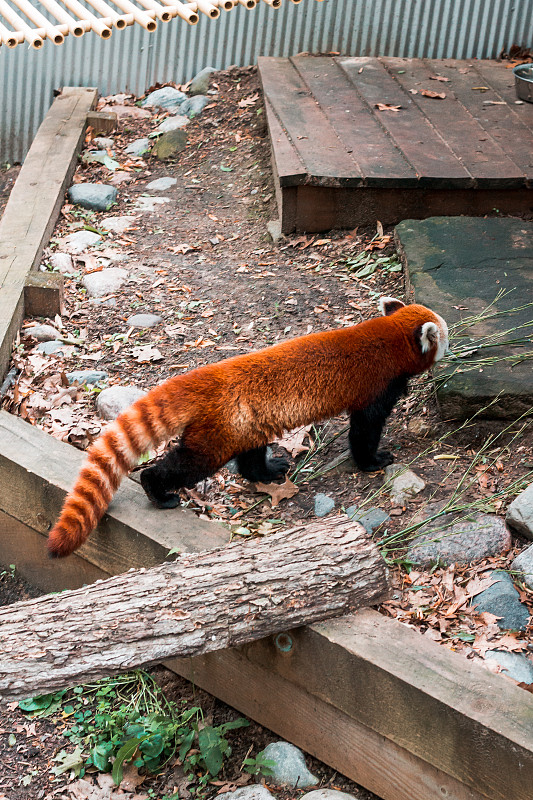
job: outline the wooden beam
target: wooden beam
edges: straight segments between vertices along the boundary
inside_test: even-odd
[[[39,129],[14,185],[0,222],[0,380],[6,372],[9,362],[13,340],[21,324],[24,312],[24,285],[29,272],[38,266],[42,253],[56,222],[69,183],[76,165],[77,155],[82,145],[88,111],[94,106],[97,96],[97,89],[65,87],[62,92],[54,101]]]
[[[235,651],[218,653],[183,661],[173,660],[167,665],[189,679],[378,794],[386,800],[425,800],[430,797],[530,800],[533,781],[533,697],[506,679],[428,640],[415,631],[370,609],[351,616],[293,631],[276,647],[276,638],[265,639]],[[386,767],[379,763],[384,756]]]
[[[78,551],[78,555],[108,575],[120,573],[130,568],[151,567],[164,561],[169,550],[176,547],[183,552],[193,552],[221,546],[229,540],[229,531],[216,523],[199,519],[193,512],[186,509],[159,510],[152,506],[141,487],[132,479],[124,479],[103,520],[84,546]],[[36,532],[43,534],[40,559],[45,559],[46,544],[45,537],[58,515],[65,497],[85,458],[83,452],[50,436],[19,418],[0,410],[0,510]],[[21,549],[19,557],[14,560],[17,565],[25,564],[27,570],[35,557],[35,550],[28,552]],[[0,562],[13,564],[13,557],[5,561],[5,553],[0,550]],[[56,589],[41,582],[39,586],[46,589]],[[59,578],[61,568],[56,561],[56,569]]]

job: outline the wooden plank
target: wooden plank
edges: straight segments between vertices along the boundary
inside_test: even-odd
[[[290,632],[291,646],[285,645],[285,655],[280,654],[271,641],[263,640],[246,651],[247,657],[332,705],[419,758],[493,800],[530,800],[533,777],[533,698],[510,681],[424,638],[417,632],[371,610],[363,610],[356,615]]]
[[[2,326],[0,330],[0,378],[7,369],[12,341],[21,320],[21,298],[27,273],[37,265],[54,226],[63,201],[65,191],[75,168],[77,154],[82,144],[87,113],[95,103],[97,95],[96,89],[66,87],[54,101],[39,129],[12,190],[0,222],[0,293],[2,297]]]
[[[383,129],[368,106],[362,99],[351,82],[333,58],[305,56],[291,57],[291,61],[312,93],[339,138],[357,161],[366,185],[394,187],[415,186],[418,182],[418,176],[413,168]]]
[[[229,532],[217,523],[202,520],[186,509],[159,510],[151,505],[141,487],[134,481],[126,478],[115,496],[105,517],[78,554],[108,574],[120,573],[129,568],[150,567],[163,561],[171,547],[186,552],[193,552],[224,545],[229,540]],[[57,517],[63,501],[84,459],[84,454],[75,448],[57,440],[13,415],[0,410],[0,510],[45,536]]]
[[[191,659],[174,659],[164,662],[166,666],[274,732],[386,800],[427,800],[431,798],[445,798],[449,800],[487,800],[484,796],[403,749],[387,738],[366,727],[328,702],[280,675],[277,670],[265,667],[248,658],[249,646],[237,649],[227,650]],[[324,684],[338,679],[336,664],[332,662],[323,676]],[[352,687],[355,678],[349,677],[347,686]]]
[[[271,147],[274,170],[281,186],[292,186],[304,183],[307,175],[305,168],[295,148],[286,133],[266,96],[264,100]]]
[[[26,316],[37,316],[51,318],[63,313],[63,275],[56,273],[32,271],[26,278],[24,286],[24,308]]]
[[[477,185],[501,188],[521,187],[525,185],[525,174],[506,154],[502,148],[461,103],[457,102],[454,91],[449,84],[441,85],[429,78],[438,71],[440,62],[426,62],[422,59],[382,58],[383,64],[406,93],[412,91],[418,92],[411,95],[412,101],[427,118],[438,134],[449,146],[474,178]],[[447,95],[444,100],[431,99],[420,93],[426,90],[443,92]],[[471,81],[465,81],[464,75],[458,72],[453,84],[458,87],[463,83],[469,86]]]
[[[310,179],[323,185],[348,186],[358,186],[362,184],[361,172],[352,154],[348,152],[316,102],[310,91],[293,66],[286,58],[264,57],[258,61],[263,89],[273,109],[280,120],[305,167]]]
[[[449,83],[442,83],[442,89],[446,92],[449,86],[458,100],[476,120],[483,129],[502,149],[526,177],[533,178],[533,106],[529,103],[530,109],[523,117],[518,112],[522,107],[515,105],[514,80],[512,71],[506,69],[503,63],[493,62],[468,62],[450,59],[437,62],[429,62],[436,74],[449,79]],[[485,92],[476,87],[487,86],[491,91]],[[512,93],[500,91],[500,87],[512,89]],[[529,115],[531,125],[526,124]]]
[[[406,94],[377,58],[338,58],[337,62],[375,115],[379,123],[400,149],[418,174],[420,185],[435,188],[469,187],[473,185],[472,177],[448,145],[437,133],[426,117],[415,104],[411,95]],[[403,107],[400,112],[374,110],[376,103],[385,103]]]

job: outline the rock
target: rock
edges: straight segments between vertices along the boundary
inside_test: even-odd
[[[36,324],[26,329],[25,333],[32,336],[40,342],[55,341],[60,334],[54,327],[46,324]]]
[[[88,183],[73,184],[68,191],[68,197],[70,202],[88,209],[99,211],[107,211],[116,200],[117,194],[117,188],[106,184]]]
[[[123,171],[118,171],[113,174],[113,176],[109,179],[111,184],[115,185],[119,185],[123,183],[131,182],[135,178],[135,174],[129,172]]]
[[[97,370],[76,370],[65,374],[70,385],[77,381],[79,385],[89,384],[94,384],[108,379],[108,372]]]
[[[57,252],[50,255],[48,259],[48,262],[52,268],[63,274],[71,274],[76,271],[74,265],[73,260],[70,254],[63,252]]]
[[[350,449],[346,449],[326,464],[323,468],[323,472],[338,474],[352,474],[357,471],[357,467],[352,457]]]
[[[100,297],[112,293],[121,287],[127,279],[129,274],[126,270],[116,267],[106,269],[86,275],[82,278],[82,283],[91,297]]]
[[[177,184],[177,179],[172,177],[162,177],[150,182],[146,187],[146,191],[164,191],[168,189]]]
[[[82,162],[88,164],[95,163],[99,163],[103,165],[109,170],[114,172],[119,167],[119,163],[114,159],[110,157],[106,150],[87,150],[83,153]]]
[[[228,792],[217,795],[217,800],[275,800],[274,796],[264,785],[252,784],[250,785],[241,787],[233,792]]]
[[[314,512],[317,517],[322,517],[328,514],[334,509],[335,505],[335,501],[330,497],[322,493],[318,493],[314,499]]]
[[[501,671],[519,683],[533,684],[533,665],[529,659],[523,654],[497,650],[488,650],[485,655],[485,660],[494,661],[501,667]]]
[[[36,346],[36,350],[41,353],[45,355],[50,355],[58,353],[64,350],[65,346],[63,342],[57,340],[49,341],[45,341]]]
[[[150,328],[155,326],[163,321],[163,318],[159,316],[147,313],[143,314],[137,314],[129,317],[126,321],[127,325],[140,328]]]
[[[216,69],[208,66],[204,68],[198,73],[195,76],[192,80],[189,86],[189,93],[191,96],[200,95],[205,95],[209,89],[210,77],[213,72],[216,72]]]
[[[525,630],[529,620],[528,608],[520,602],[519,595],[513,584],[512,580],[506,572],[495,570],[491,576],[497,581],[472,599],[471,606],[476,607],[478,612],[488,612],[499,617],[497,624],[502,630],[513,630],[520,631]]]
[[[393,504],[400,506],[406,505],[409,499],[417,494],[425,488],[425,482],[413,472],[401,464],[392,464],[386,467],[385,472],[386,480],[391,480],[390,487],[391,500]]]
[[[135,140],[131,143],[125,148],[125,153],[134,157],[141,157],[150,151],[152,146],[150,140],[147,138],[140,138]]]
[[[266,778],[266,782],[278,785],[283,785],[301,789],[316,785],[320,781],[306,767],[304,755],[298,748],[291,744],[283,741],[270,743],[262,752],[264,759],[274,760],[275,765],[272,769],[273,774]]]
[[[141,212],[153,212],[157,210],[157,206],[170,202],[170,198],[158,197],[150,197],[140,196],[137,200],[135,204],[135,208]]]
[[[187,133],[181,129],[177,129],[162,134],[155,144],[152,153],[158,160],[165,160],[180,152],[186,147],[187,141]]]
[[[453,563],[466,564],[497,555],[509,549],[511,545],[511,534],[502,518],[490,514],[457,512],[453,514],[445,514],[419,528],[409,546],[406,556],[407,560],[419,566],[429,566],[435,564],[449,565]],[[439,512],[444,503],[428,504],[413,520],[418,522]]]
[[[200,115],[204,108],[210,103],[212,99],[204,95],[197,95],[185,100],[180,108],[180,114],[188,116],[190,118]]]
[[[153,107],[157,108],[174,109],[178,109],[183,102],[187,100],[187,95],[173,87],[167,86],[151,92],[142,102],[143,108]]]
[[[98,234],[91,231],[81,230],[72,233],[60,239],[58,245],[60,249],[69,253],[76,254],[80,253],[89,248],[94,246],[102,241],[102,237]]]
[[[174,130],[185,128],[190,122],[189,118],[185,116],[180,115],[176,115],[170,117],[166,119],[155,129],[154,134],[151,134],[151,136],[155,134],[165,133]]]
[[[370,535],[376,530],[385,524],[390,521],[390,517],[386,512],[379,508],[371,508],[365,511],[361,511],[357,506],[352,506],[346,509],[346,513],[349,518],[360,523]]]
[[[146,393],[134,386],[112,386],[100,392],[96,400],[96,407],[98,415],[103,419],[112,420],[129,407],[134,402]]]
[[[301,796],[299,800],[356,800],[355,796],[338,790],[324,788],[324,789],[313,790]]]
[[[275,244],[283,238],[284,238],[281,228],[281,220],[277,219],[267,222],[266,227],[269,234],[272,240]]]
[[[146,109],[142,109],[135,105],[107,104],[100,109],[103,112],[110,112],[117,115],[118,119],[131,118],[139,119],[150,118],[152,113]]]
[[[415,417],[410,419],[407,426],[408,432],[416,436],[423,437],[427,436],[432,430],[432,426],[424,419],[419,417]]]
[[[114,146],[114,141],[112,138],[102,137],[95,137],[92,141],[97,147],[106,150],[111,150]]]
[[[531,589],[533,589],[533,544],[519,554],[513,561],[510,566],[511,571],[521,573],[525,584]]]
[[[101,220],[100,227],[105,230],[120,234],[125,232],[130,229],[137,219],[136,217],[128,216],[123,216],[107,217]]]
[[[507,523],[518,531],[528,539],[533,539],[533,482],[523,492],[515,498],[508,508],[506,518]]]

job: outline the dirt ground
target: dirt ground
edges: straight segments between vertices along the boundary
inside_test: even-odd
[[[108,213],[86,212],[66,203],[42,265],[46,266],[66,235],[84,227],[103,233],[102,243],[73,262],[74,276],[65,280],[65,312],[53,321],[67,341],[62,355],[38,355],[26,322],[12,359],[19,376],[2,405],[63,440],[84,448],[97,436],[103,424],[94,411],[95,389],[65,387],[64,373],[75,369],[100,368],[109,374],[108,384],[132,384],[145,389],[195,366],[253,350],[302,334],[349,325],[376,314],[379,295],[406,296],[390,232],[378,223],[372,229],[291,235],[273,243],[265,224],[277,217],[268,141],[256,70],[235,68],[213,76],[213,102],[189,126],[186,150],[167,162],[129,158],[123,149],[135,139],[148,134],[168,115],[158,111],[149,118],[121,118],[112,156],[121,164],[117,176],[98,164],[79,164],[75,182],[121,180],[117,205]],[[399,462],[409,463],[427,484],[423,492],[403,507],[393,507],[383,487],[383,475],[331,469],[333,460],[347,447],[346,418],[339,418],[283,442],[294,458],[290,478],[298,492],[275,503],[268,494],[225,470],[183,495],[190,508],[230,526],[234,536],[256,536],[314,516],[314,495],[324,493],[335,499],[337,513],[348,506],[377,505],[393,516],[386,532],[388,540],[406,528],[425,502],[449,498],[471,464],[474,477],[462,494],[464,502],[481,503],[500,515],[517,492],[505,491],[533,469],[533,436],[529,424],[521,431],[504,423],[476,421],[465,427],[440,418],[428,376],[413,382],[413,391],[391,415],[383,440]],[[407,571],[402,561],[404,548],[390,545],[387,552],[397,593],[382,611],[414,626],[437,641],[472,658],[481,657],[475,641],[486,634],[483,622],[463,606],[469,585],[495,566],[505,568],[526,543],[516,536],[511,552],[466,568]],[[53,752],[60,746],[60,725],[54,721],[39,721],[36,735],[15,707],[0,717],[0,788],[10,800],[61,797],[65,782],[51,783],[48,769]],[[129,282],[101,302],[88,299],[79,277],[107,266],[120,266],[130,271]],[[177,177],[177,185],[159,194],[170,199],[153,213],[141,213],[134,207],[150,181],[163,176]],[[239,758],[252,745],[255,753],[276,736],[255,725],[235,733]],[[372,796],[314,761],[323,781],[367,800]],[[123,235],[102,232],[102,218],[131,214],[131,226]],[[164,322],[151,329],[131,328],[126,318],[140,312],[159,314]],[[13,578],[7,574],[0,583],[5,602],[12,602]],[[16,788],[30,766],[39,773],[27,788]],[[219,701],[205,697],[215,715],[232,714]],[[180,680],[164,678],[171,692],[187,692]],[[529,633],[515,638],[516,649],[530,648]],[[134,98],[120,96],[106,100],[133,108]],[[13,729],[21,735],[16,749],[6,744]],[[365,275],[355,275],[368,258],[373,260]],[[531,606],[532,593],[521,587],[521,598]],[[497,647],[500,635],[493,628],[488,639]],[[228,779],[237,768],[238,757],[228,765]],[[488,456],[475,459],[483,446]]]

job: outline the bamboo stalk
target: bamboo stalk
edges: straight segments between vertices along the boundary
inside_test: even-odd
[[[140,9],[129,0],[113,0],[114,3],[127,14],[132,14],[136,22],[151,33],[157,29],[157,23],[145,11]],[[87,0],[92,3],[97,0]],[[98,2],[102,2],[102,0],[98,0]]]
[[[27,0],[11,0],[25,15],[29,19],[40,29],[43,31],[45,36],[53,41],[57,45],[64,43],[64,35],[57,27],[50,23],[44,15],[39,11]]]
[[[40,0],[41,4],[61,23],[67,26],[69,33],[78,38],[82,36],[90,27],[88,21],[77,21],[66,12],[64,8],[57,3],[56,0]],[[62,26],[59,27],[64,32]]]
[[[178,0],[162,0],[162,3],[170,9],[174,16],[178,16],[185,21],[192,25],[196,25],[199,20],[196,10],[192,10],[191,4],[184,4]]]
[[[169,22],[175,15],[170,9],[164,7],[154,0],[138,0],[138,2],[146,8],[154,12],[158,19],[164,22]]]
[[[87,0],[88,3],[100,14],[103,19],[109,19],[114,26],[119,30],[123,30],[127,26],[128,22],[123,16],[118,14],[118,12],[103,0]]]
[[[36,33],[4,0],[0,0],[0,14],[16,29],[22,33],[25,40],[35,49],[40,49],[43,44],[43,38]]]
[[[91,29],[98,34],[101,38],[106,39],[110,38],[113,33],[106,23],[113,24],[113,20],[106,20],[98,19],[93,13],[88,11],[78,0],[63,0],[66,7],[82,20],[90,21]]]
[[[24,35],[20,32],[12,32],[7,29],[1,22],[0,25],[0,39],[7,47],[11,49],[15,47],[24,40]]]
[[[235,3],[234,0],[217,0],[217,5],[222,7],[225,11],[229,11],[233,9],[235,7]]]
[[[257,4],[256,0],[237,0],[238,3],[242,5],[247,9],[250,10],[255,8]]]
[[[211,19],[217,19],[220,15],[220,10],[214,5],[207,0],[196,0],[197,10],[203,13]]]

